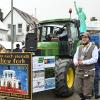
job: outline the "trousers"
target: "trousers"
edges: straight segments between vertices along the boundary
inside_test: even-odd
[[[87,74],[85,77],[84,72],[85,71],[80,70],[82,71],[77,72],[75,75],[74,88],[76,93],[77,91],[78,94],[82,94],[86,96],[92,96],[93,92],[94,82],[95,71],[92,71],[91,74]]]

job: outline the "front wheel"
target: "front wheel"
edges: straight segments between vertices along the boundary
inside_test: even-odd
[[[74,86],[74,81],[75,73],[74,66],[72,62],[72,60],[64,59],[59,59],[56,64],[56,95],[59,96],[63,96],[63,97],[67,96],[67,97],[73,94],[74,90],[73,88]]]

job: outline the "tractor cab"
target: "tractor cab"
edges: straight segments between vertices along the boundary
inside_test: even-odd
[[[79,38],[79,22],[78,20],[62,19],[57,19],[55,20],[50,20],[42,21],[39,23],[37,35],[38,35],[38,39],[39,43],[38,44],[38,48],[41,52],[41,55],[49,56],[50,55],[55,56],[59,55],[57,56],[73,56],[71,55],[75,52],[73,52],[75,48],[75,46]]]

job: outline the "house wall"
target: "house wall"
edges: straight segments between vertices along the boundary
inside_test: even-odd
[[[0,41],[8,41],[7,31],[3,30],[0,30]]]
[[[15,31],[16,37],[15,41],[24,41],[25,40],[26,32],[27,34],[26,29],[27,24],[26,21],[15,11],[17,10],[13,10],[13,26],[14,24],[16,28]],[[5,18],[6,19],[2,22],[8,27],[8,24],[11,24],[11,13]],[[22,24],[22,31],[20,34],[18,31],[18,24]],[[11,36],[11,32],[9,29],[8,35]],[[8,39],[11,40],[11,37]]]

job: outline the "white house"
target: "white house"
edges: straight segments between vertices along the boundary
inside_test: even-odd
[[[25,41],[25,37],[28,32],[29,31],[34,29],[35,28],[35,24],[38,23],[38,20],[32,16],[14,7],[13,8],[13,24],[14,32],[15,36],[14,34],[15,38],[13,39],[16,41]],[[3,22],[8,28],[9,30],[8,34],[9,38],[9,41],[11,41],[11,10],[4,19]]]
[[[8,35],[7,34],[8,30],[6,26],[0,21],[0,41],[8,41]]]
[[[87,31],[88,31],[92,33],[98,33],[99,32],[100,34],[100,21],[96,20],[98,21],[88,21],[87,24]]]

